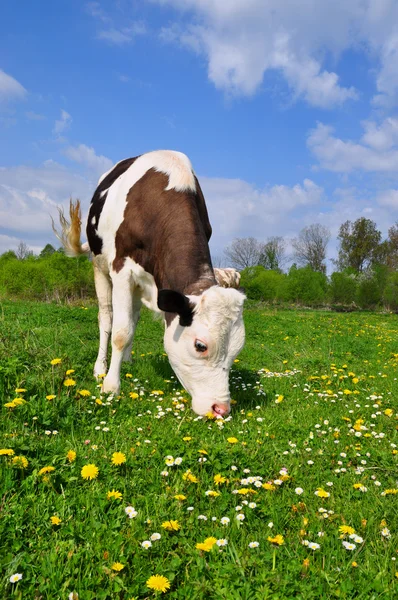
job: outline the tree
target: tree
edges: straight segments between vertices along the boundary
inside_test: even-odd
[[[1,261],[5,261],[10,260],[17,259],[17,256],[14,250],[8,250],[1,255],[0,258]]]
[[[388,267],[394,270],[398,270],[398,221],[388,231],[388,238],[387,242],[388,246],[388,253],[386,262]]]
[[[360,273],[366,270],[372,263],[377,261],[377,254],[381,239],[381,232],[377,230],[375,221],[362,217],[353,222],[347,221],[340,226],[338,238],[340,245],[338,255],[338,259],[334,261],[340,270],[347,268],[351,268]]]
[[[211,257],[212,259],[212,263],[213,267],[218,268],[223,268],[226,266],[225,263],[225,256],[220,255],[216,255]]]
[[[224,250],[224,253],[229,262],[229,266],[235,267],[236,269],[241,270],[247,267],[250,267],[258,265],[264,249],[264,244],[252,237],[247,238],[235,238],[231,244]]]
[[[21,260],[33,255],[33,251],[29,250],[29,248],[25,242],[21,241],[18,246],[15,253],[18,259]]]
[[[285,241],[282,237],[270,237],[263,247],[263,250],[259,258],[259,262],[265,269],[270,270],[281,271],[282,267],[286,260],[285,253],[286,246]]]
[[[49,256],[56,252],[55,248],[50,244],[48,243],[43,249],[40,253],[40,258],[44,258]]]
[[[319,224],[313,224],[301,230],[298,237],[292,240],[292,245],[294,249],[294,255],[300,265],[308,266],[314,271],[326,273],[326,266],[324,262],[326,258],[326,250],[330,237],[330,233],[329,229]]]

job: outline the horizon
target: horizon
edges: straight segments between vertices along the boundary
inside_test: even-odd
[[[21,6],[6,4],[1,8],[0,127],[3,142],[0,146],[0,253],[16,249],[21,239],[37,254],[48,243],[56,246],[50,216],[57,217],[57,205],[67,209],[69,198],[80,198],[85,216],[99,176],[120,159],[165,147],[185,152],[192,162],[205,196],[213,230],[210,248],[216,258],[233,239],[252,236],[261,241],[279,235],[288,242],[306,226],[316,223],[329,227],[332,237],[328,251],[328,271],[336,255],[338,229],[343,222],[364,217],[375,221],[384,238],[397,219],[398,197],[398,73],[395,67],[398,45],[395,28],[398,17],[398,5],[389,0],[352,0],[332,4],[324,0],[306,0],[301,4],[256,0],[158,0],[80,3],[75,0],[53,4],[45,0],[39,13],[34,3]]]

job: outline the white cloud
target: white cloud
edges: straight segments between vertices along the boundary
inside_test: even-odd
[[[350,49],[363,53],[379,66],[375,71],[375,82],[378,93],[374,103],[385,105],[398,100],[398,34],[396,26],[398,19],[398,3],[394,0],[338,0],[334,2],[327,0],[284,0],[227,0],[150,0],[155,3],[172,6],[183,13],[182,26],[173,23],[160,34],[165,41],[176,41],[196,52],[204,55],[208,62],[208,76],[215,86],[229,93],[248,95],[253,94],[261,85],[266,71],[273,69],[280,72],[291,89],[294,98],[301,97],[313,106],[328,108],[356,98],[358,93],[349,85],[342,85],[336,72],[328,70],[323,66],[328,58],[338,69],[338,60],[343,52]]]
[[[27,92],[26,90],[17,80],[0,69],[0,102],[6,102],[10,100],[18,100],[22,99],[26,96]]]
[[[332,127],[319,123],[315,129],[310,132],[307,141],[307,145],[319,161],[321,167],[336,172],[349,173],[355,170],[396,173],[398,169],[398,147],[393,147],[398,143],[397,126],[397,121],[393,119],[386,119],[379,128],[375,123],[365,121],[365,133],[360,143],[349,140],[345,141],[334,136]]]
[[[398,118],[387,118],[379,125],[372,121],[364,121],[362,124],[365,130],[362,140],[363,143],[379,151],[385,151],[391,149],[393,146],[398,144]]]
[[[377,201],[380,206],[393,209],[395,212],[395,221],[398,220],[397,214],[398,206],[398,189],[390,189],[382,192],[377,196]]]
[[[56,136],[62,133],[69,128],[71,124],[73,119],[69,113],[62,109],[60,119],[55,121],[53,132]]]
[[[37,121],[41,121],[46,119],[46,117],[45,116],[38,113],[36,113],[33,111],[29,111],[25,112],[25,115],[28,120]]]
[[[281,236],[288,240],[296,236],[303,227],[316,222],[331,228],[333,238],[330,245],[329,257],[336,256],[338,228],[346,220],[353,221],[362,216],[375,220],[385,236],[389,227],[397,220],[398,190],[390,189],[378,193],[364,192],[355,188],[340,188],[329,199],[322,188],[309,178],[293,186],[279,184],[259,188],[243,180],[235,179],[200,177],[200,182],[205,196],[213,231],[211,245],[214,255],[220,255],[225,247],[235,237],[253,236],[262,241],[272,236]],[[0,169],[0,221],[3,225],[0,229],[0,253],[16,247],[22,239],[33,250],[41,249],[47,243],[59,245],[51,229],[51,214],[57,221],[57,206],[62,206],[67,210],[70,197],[79,198],[82,203],[84,223],[96,182],[92,166],[97,164],[94,150],[89,148],[86,155],[81,150],[76,156],[81,164],[89,168],[90,178],[84,177],[71,168],[67,168],[51,160],[38,167],[19,166]]]
[[[92,193],[95,183],[52,161],[48,161],[39,167],[20,166],[0,168],[0,221],[2,225],[0,233],[18,239],[18,244],[21,239],[30,245],[44,246],[48,242],[55,243],[55,238],[52,232],[50,215],[57,217],[56,206],[61,205],[67,208],[70,197],[77,198],[87,202]]]
[[[120,26],[115,25],[115,20],[111,17],[103,10],[98,2],[90,2],[85,5],[86,11],[89,14],[95,19],[100,22],[107,25],[107,29],[102,29],[98,31],[96,37],[111,44],[120,46],[132,43],[137,36],[146,34],[146,25],[141,21],[136,21],[126,25],[125,22]],[[120,18],[116,20],[120,21]]]
[[[263,239],[275,235],[284,235],[288,234],[287,219],[291,219],[295,211],[305,211],[308,207],[319,204],[323,197],[323,190],[309,179],[305,179],[303,183],[291,187],[283,185],[269,186],[263,189],[259,189],[245,181],[237,179],[213,178],[201,177],[200,182],[204,193],[213,230],[212,247],[217,249],[218,254],[234,237],[246,237],[251,236]]]
[[[82,144],[75,146],[69,146],[64,149],[63,154],[70,159],[84,166],[97,176],[99,176],[110,169],[114,164],[112,160],[102,155],[96,155],[94,148]]]
[[[137,35],[142,35],[146,33],[146,29],[144,23],[138,22],[130,26],[126,27],[118,28],[112,27],[108,29],[99,31],[97,34],[97,38],[106,41],[111,44],[116,45],[122,45],[132,43]]]
[[[88,2],[85,6],[86,12],[94,18],[98,19],[103,22],[107,23],[111,22],[111,19],[101,7],[99,3],[100,2]]]

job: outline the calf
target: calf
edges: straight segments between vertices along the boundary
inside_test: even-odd
[[[119,393],[121,362],[131,358],[131,347],[142,304],[154,311],[163,313],[165,322],[164,345],[172,367],[184,388],[192,395],[192,409],[201,416],[209,412],[224,416],[230,411],[229,369],[244,343],[244,328],[242,316],[244,295],[236,290],[220,288],[217,284],[212,266],[208,244],[212,232],[202,191],[188,158],[182,153],[171,151],[156,151],[119,162],[100,179],[91,201],[86,228],[88,244],[80,244],[80,201],[70,205],[70,223],[60,211],[62,231],[59,236],[69,254],[75,255],[92,251],[96,292],[98,297],[100,341],[98,354],[94,369],[95,376],[107,372],[107,351],[110,334],[112,347],[111,363],[103,382],[103,392]]]

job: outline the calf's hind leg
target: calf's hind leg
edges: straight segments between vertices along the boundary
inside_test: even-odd
[[[94,376],[97,377],[102,374],[105,374],[107,370],[107,354],[109,339],[112,327],[112,284],[108,272],[101,267],[99,258],[94,257],[93,261],[95,286],[98,303],[99,344],[99,348],[97,358],[94,367]]]
[[[142,303],[141,302],[141,295],[137,288],[133,288],[133,305],[132,309],[133,327],[133,335],[130,342],[126,347],[123,353],[123,361],[127,362],[131,362],[132,358],[132,353],[131,355],[134,334],[140,315],[140,311]]]
[[[117,395],[120,391],[120,370],[123,359],[127,352],[130,354],[130,350],[136,325],[138,320],[140,302],[137,296],[139,290],[134,290],[130,272],[126,271],[122,271],[111,275],[112,283],[113,287],[112,292],[113,316],[112,329],[112,353],[110,367],[103,383],[103,392],[107,393],[111,392]]]

